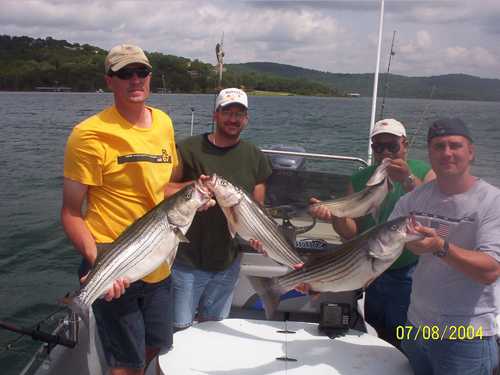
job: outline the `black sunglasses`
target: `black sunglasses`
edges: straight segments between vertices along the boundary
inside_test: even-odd
[[[151,72],[151,70],[145,67],[141,67],[139,68],[123,68],[115,72],[114,72],[110,70],[109,75],[110,76],[116,76],[120,79],[125,80],[131,79],[135,73],[139,78],[143,79],[147,77]]]
[[[372,150],[376,153],[381,153],[386,149],[391,153],[395,153],[399,152],[400,148],[400,143],[388,142],[386,143],[382,142],[378,142],[376,143],[372,143],[371,146]]]

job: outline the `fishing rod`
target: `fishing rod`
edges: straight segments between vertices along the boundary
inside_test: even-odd
[[[190,136],[193,136],[194,122],[194,114],[195,108],[193,107],[191,107],[191,121],[190,132]]]
[[[386,74],[384,78],[383,93],[381,107],[379,118],[381,121],[384,117],[383,118],[385,103],[386,96],[386,92],[388,88],[388,84],[391,62],[392,58],[395,54],[394,47],[394,43],[396,34],[396,30],[394,30],[392,40],[389,57],[387,70]]]
[[[29,336],[34,340],[41,341],[53,346],[57,345],[61,345],[70,348],[74,348],[76,345],[76,341],[71,340],[59,335],[54,335],[40,330],[38,326],[35,329],[20,327],[4,321],[0,320],[0,328],[24,335]]]
[[[424,110],[419,120],[416,125],[416,130],[411,139],[409,140],[408,145],[409,150],[412,146],[414,142],[417,137],[422,126],[421,126],[426,115],[430,107],[433,96],[436,89],[436,86],[434,85],[431,90],[430,96],[429,97],[429,101],[424,109]]]

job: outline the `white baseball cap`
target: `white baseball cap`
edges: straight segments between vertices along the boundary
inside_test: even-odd
[[[386,133],[395,135],[399,137],[403,136],[406,137],[406,132],[405,128],[402,123],[394,119],[384,119],[375,123],[371,133],[370,137],[374,137],[374,136],[379,134]]]
[[[240,89],[236,88],[226,88],[228,89],[221,90],[216,99],[216,103],[215,108],[224,107],[230,104],[236,103],[242,105],[246,108],[248,108],[248,99],[246,93]]]

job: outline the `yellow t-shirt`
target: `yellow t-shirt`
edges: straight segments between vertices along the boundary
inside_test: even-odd
[[[173,168],[178,164],[172,121],[165,113],[155,108],[147,107],[152,113],[152,126],[146,129],[137,127],[130,123],[120,115],[117,109],[113,106],[87,119],[75,126],[67,142],[64,163],[64,177],[89,186],[88,191],[87,209],[84,220],[97,243],[108,243],[113,241],[131,224],[147,212],[164,198],[164,189],[171,176]],[[159,282],[170,275],[169,265],[166,262],[142,280],[150,283]]]

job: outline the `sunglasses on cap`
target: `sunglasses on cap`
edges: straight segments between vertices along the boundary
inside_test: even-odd
[[[381,153],[386,149],[391,153],[395,153],[399,152],[400,148],[400,143],[398,142],[386,142],[388,143],[382,142],[375,142],[371,144],[371,146],[372,150],[376,153]]]
[[[151,70],[146,67],[131,68],[127,68],[125,67],[115,72],[111,71],[110,71],[108,75],[111,76],[115,76],[123,80],[128,80],[130,79],[136,74],[138,78],[144,79],[145,78],[151,73]]]

